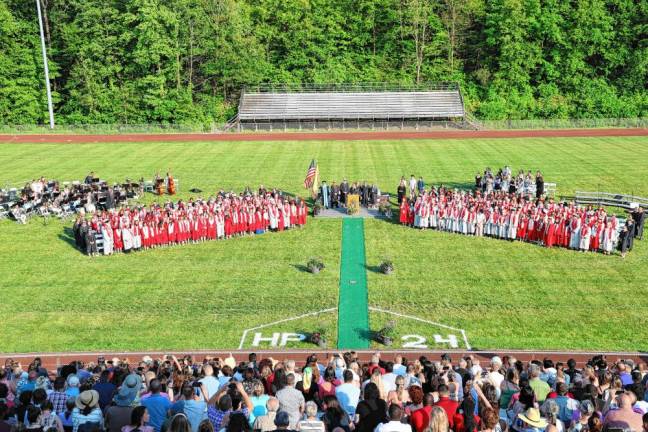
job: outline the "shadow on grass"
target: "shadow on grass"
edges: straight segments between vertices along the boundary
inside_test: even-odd
[[[307,266],[302,264],[292,264],[292,268],[293,267],[300,272],[311,273]]]
[[[382,273],[380,266],[372,265],[365,265],[366,270],[375,273]]]
[[[354,330],[363,341],[371,342],[375,340],[377,336],[377,332],[364,328],[355,328]]]
[[[75,250],[78,250],[75,240],[72,228],[70,227],[64,227],[63,231],[64,232],[58,235],[59,239],[63,240],[64,241]]]

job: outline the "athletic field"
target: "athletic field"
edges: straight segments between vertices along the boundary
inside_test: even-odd
[[[24,227],[12,221],[0,221],[0,326],[3,341],[0,352],[104,350],[168,350],[253,348],[253,334],[270,339],[278,332],[288,347],[309,346],[292,340],[288,333],[324,332],[329,347],[336,347],[343,220],[309,219],[305,229],[90,259],[73,247],[72,221],[33,219]],[[429,347],[451,347],[454,336],[461,348],[467,343],[475,349],[648,350],[648,240],[638,241],[626,258],[556,249],[548,250],[529,244],[410,229],[385,220],[365,220],[366,288],[369,328],[355,325],[355,316],[342,316],[343,324],[363,338],[392,318],[395,322],[394,347],[415,343]],[[170,168],[180,183],[179,199],[194,196],[188,189],[201,188],[203,198],[220,189],[277,187],[291,193],[305,195],[302,183],[310,160],[317,159],[323,180],[370,181],[394,196],[400,176],[422,175],[427,183],[471,188],[475,174],[486,167],[541,170],[547,182],[557,182],[558,194],[571,195],[575,190],[615,192],[648,196],[648,139],[643,137],[442,140],[263,142],[47,144],[0,144],[0,183],[17,185],[41,176],[62,180],[82,180],[91,169],[110,182],[147,177]],[[320,256],[327,267],[317,276],[304,271],[304,265],[311,256]],[[385,256],[393,260],[396,272],[388,277],[375,270]],[[250,331],[243,340],[243,330],[328,309],[334,310]],[[142,201],[149,202],[158,198],[148,193]]]

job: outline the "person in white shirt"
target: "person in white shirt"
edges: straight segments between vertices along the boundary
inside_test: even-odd
[[[295,361],[293,360],[286,360],[285,364],[284,362],[284,367],[286,371],[286,375],[291,374],[291,373],[294,375],[295,379],[295,384],[303,380],[302,375],[296,372],[295,371]]]
[[[357,405],[359,401],[360,394],[360,390],[357,386],[353,384],[353,372],[348,369],[343,372],[344,383],[335,388],[335,393],[341,407],[347,412],[350,418],[354,418]]]
[[[502,367],[502,361],[499,356],[495,356],[491,358],[490,364],[491,368],[486,378],[492,383],[495,388],[497,392],[497,395],[499,399],[501,392],[501,384],[504,380],[504,376],[499,372]]]
[[[409,181],[410,197],[411,198],[415,196],[417,187],[417,181],[413,174],[411,177]]]
[[[386,373],[382,376],[382,381],[386,392],[394,391],[396,388],[395,380],[398,375],[394,373],[394,363],[388,362],[385,367]]]
[[[374,432],[412,432],[412,429],[410,425],[405,423],[401,423],[401,419],[403,415],[403,411],[401,407],[395,404],[391,404],[388,409],[388,413],[390,421],[386,423],[380,423],[374,430]]]

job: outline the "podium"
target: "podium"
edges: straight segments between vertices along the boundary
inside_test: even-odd
[[[360,198],[359,194],[348,194],[346,204],[347,208],[354,207],[360,208]]]

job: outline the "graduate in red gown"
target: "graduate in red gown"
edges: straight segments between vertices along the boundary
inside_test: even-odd
[[[299,212],[299,216],[298,221],[300,226],[304,226],[305,225],[307,220],[308,208],[304,200],[300,199]]]
[[[544,242],[545,247],[550,248],[554,246],[556,238],[556,232],[557,226],[552,217],[550,217],[545,227],[545,233],[543,242]]]
[[[400,205],[400,207],[399,220],[401,224],[406,225],[408,224],[409,213],[409,204],[407,199],[403,199]]]

